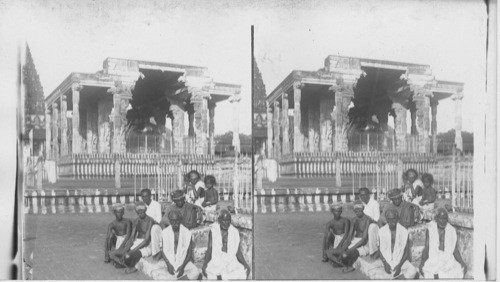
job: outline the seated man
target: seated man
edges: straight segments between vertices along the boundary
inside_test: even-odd
[[[368,230],[369,226],[372,222],[371,218],[363,213],[364,207],[360,200],[354,201],[354,210],[356,217],[352,219],[351,228],[350,227],[349,237],[351,240],[350,244],[348,248],[342,255],[342,261],[345,266],[343,270],[344,273],[354,271],[353,265],[359,256],[365,256],[369,254],[369,248],[367,244],[369,239],[368,234]]]
[[[134,267],[140,259],[144,257],[153,256],[159,259],[161,248],[161,233],[162,231],[159,225],[150,217],[146,215],[147,206],[143,203],[136,203],[136,210],[138,217],[133,222],[133,227],[130,238],[126,245],[125,249],[127,252],[123,257],[124,263],[128,268],[125,273],[132,273],[138,270]]]
[[[143,201],[146,205],[147,208],[146,213],[148,216],[154,219],[156,223],[160,222],[162,218],[162,209],[160,203],[152,199],[151,194],[151,190],[150,190],[146,188],[141,190],[140,194]]]
[[[163,250],[162,254],[163,262],[167,266],[152,272],[153,279],[158,280],[170,280],[185,279],[194,280],[200,278],[201,271],[191,262],[193,249],[192,234],[187,228],[182,225],[182,216],[178,210],[171,210],[168,215],[168,217],[171,225],[162,231]]]
[[[131,229],[132,224],[131,220],[123,217],[125,208],[123,204],[113,204],[113,211],[116,218],[114,221],[109,224],[105,244],[105,263],[113,262],[116,268],[123,266],[119,263],[119,259],[115,255],[123,252],[125,244],[129,238],[131,233]],[[113,246],[113,242],[116,242],[114,250],[112,250]]]
[[[423,188],[423,184],[422,182],[418,177],[418,173],[415,169],[411,168],[406,171],[407,183],[407,185],[405,185],[406,190],[404,191],[403,192],[403,200],[409,202],[413,202],[416,198],[419,202],[421,198],[421,192]]]
[[[457,238],[457,234],[455,228],[448,223],[448,212],[443,208],[438,209],[435,217],[435,221],[428,223],[426,234],[425,246],[422,255],[421,263],[419,267],[421,272],[426,279],[436,279],[440,278],[447,279],[453,279],[464,278],[464,276],[467,271],[467,266],[463,260],[458,249]]]
[[[380,260],[376,260],[375,264],[378,266],[369,270],[368,276],[372,279],[382,279],[386,280],[396,278],[414,279],[417,273],[417,269],[409,262],[410,250],[409,234],[406,228],[398,223],[399,217],[396,210],[387,210],[385,214],[387,224],[379,229],[380,247]]]
[[[416,221],[415,220],[415,212],[418,208],[413,204],[406,201],[403,201],[402,197],[403,197],[401,190],[396,188],[397,189],[393,189],[389,192],[389,196],[391,203],[386,204],[382,213],[379,220],[380,226],[384,226],[387,222],[385,217],[385,213],[389,210],[394,209],[398,212],[399,218],[399,222],[403,227],[408,228],[415,225]]]
[[[168,217],[169,211],[176,210],[180,212],[182,220],[182,223],[186,228],[191,229],[197,227],[199,223],[198,216],[201,212],[201,208],[198,207],[190,203],[186,202],[184,192],[181,190],[177,190],[170,194],[174,205],[170,205],[167,209],[165,215],[161,220],[160,225],[163,229],[167,227],[170,223]]]
[[[202,268],[202,272],[205,277],[211,280],[220,279],[226,280],[247,279],[250,272],[250,268],[246,262],[241,251],[240,244],[240,238],[239,231],[231,225],[231,214],[226,210],[222,210],[220,214],[217,222],[212,224],[209,234],[209,238],[207,251],[205,255],[205,260]]]
[[[377,252],[378,248],[379,240],[378,236],[379,228],[378,223],[380,216],[380,205],[376,200],[371,198],[371,193],[369,189],[364,187],[359,189],[359,196],[364,208],[363,212],[370,217],[373,223],[369,224],[368,233],[369,242],[368,240],[369,253],[373,258],[377,258],[379,253]]]
[[[348,246],[349,242],[348,238],[349,238],[350,221],[346,217],[341,217],[342,211],[342,205],[338,202],[334,202],[331,206],[331,211],[334,216],[334,218],[327,223],[324,237],[323,246],[323,262],[331,261],[333,266],[344,266],[341,261],[341,256]]]

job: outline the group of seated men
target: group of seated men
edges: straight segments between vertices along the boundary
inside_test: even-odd
[[[342,216],[342,204],[337,202],[332,204],[331,209],[334,217],[326,226],[323,244],[323,262],[330,261],[334,267],[344,267],[343,272],[349,272],[354,270],[353,263],[361,256],[370,256],[373,263],[367,273],[370,278],[377,279],[388,279],[401,278],[412,279],[420,277],[428,279],[434,279],[438,278],[449,279],[463,278],[467,271],[467,267],[460,254],[458,247],[456,230],[448,221],[448,213],[446,209],[440,208],[436,211],[434,220],[427,224],[425,244],[419,267],[415,268],[411,262],[410,250],[412,243],[409,238],[408,228],[416,224],[415,215],[416,205],[403,200],[403,191],[399,189],[394,189],[389,192],[390,203],[386,204],[381,215],[379,203],[375,199],[371,198],[369,189],[362,187],[359,191],[360,200],[354,201],[354,209],[355,217],[350,220]]]
[[[239,231],[231,223],[231,213],[226,210],[221,210],[218,217],[218,221],[211,225],[208,237],[208,246],[202,268],[198,269],[193,263],[193,243],[191,229],[197,226],[197,219],[195,206],[185,201],[185,196],[183,190],[177,190],[171,195],[175,204],[170,206],[163,218],[160,204],[151,198],[151,191],[143,188],[141,195],[143,202],[135,204],[135,208],[138,218],[131,220],[123,217],[125,209],[124,204],[114,204],[113,208],[116,219],[109,225],[105,245],[105,263],[112,262],[116,268],[126,268],[125,273],[131,273],[137,271],[136,265],[140,259],[150,257],[149,261],[153,261],[155,267],[149,274],[156,280],[166,280],[185,279],[192,280],[205,278],[210,279],[247,279],[250,269],[241,251]]]

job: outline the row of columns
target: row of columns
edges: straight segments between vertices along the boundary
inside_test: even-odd
[[[348,151],[347,128],[349,121],[348,112],[349,106],[354,95],[353,89],[355,82],[342,82],[329,88],[329,92],[320,94],[320,99],[319,103],[302,104],[302,93],[303,83],[296,81],[293,85],[294,104],[293,131],[293,148],[290,147],[288,109],[288,93],[282,93],[280,97],[267,107],[267,125],[268,135],[267,146],[270,157],[277,157],[294,152],[303,152],[307,149],[311,152],[320,151],[324,152],[335,151]],[[418,137],[417,151],[423,153],[430,152],[437,153],[437,111],[438,101],[432,98],[432,92],[421,85],[412,88],[414,94],[413,98],[414,108],[401,101],[393,101],[392,106],[396,116],[394,120],[395,131],[396,151],[401,152],[407,152],[407,113],[410,109],[411,119],[411,134]],[[464,95],[459,92],[452,97],[455,102],[455,125],[456,135],[455,142],[458,148],[462,150],[461,125],[461,101]],[[307,120],[308,136],[307,141],[304,132],[305,119]],[[301,106],[307,106],[307,116],[302,116],[304,112]]]
[[[124,153],[126,149],[126,143],[125,128],[127,124],[126,115],[132,95],[133,85],[118,83],[107,91],[113,95],[112,106],[100,105],[85,110],[86,115],[87,153],[101,152]],[[46,141],[45,152],[47,157],[53,159],[73,153],[74,154],[83,153],[83,138],[80,132],[80,93],[82,86],[78,83],[73,83],[71,91],[73,106],[71,128],[71,136],[68,136],[67,105],[67,99],[66,94],[61,95],[58,99],[46,107]],[[195,154],[213,154],[215,150],[214,129],[215,104],[208,101],[209,95],[201,95],[197,94],[191,99],[192,109],[188,110],[184,102],[172,99],[170,109],[173,113],[172,128],[174,153],[184,153],[184,114],[188,111],[189,125],[189,136],[196,137],[195,148]],[[71,148],[67,145],[71,142]]]

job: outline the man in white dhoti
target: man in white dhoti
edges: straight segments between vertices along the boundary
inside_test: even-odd
[[[160,222],[162,218],[162,211],[161,204],[151,198],[151,190],[150,190],[146,188],[141,190],[140,194],[143,201],[146,205],[147,209],[146,212],[147,215],[155,220],[156,223],[160,223]]]
[[[128,267],[125,273],[132,273],[138,270],[134,267],[140,259],[144,257],[152,256],[158,260],[161,255],[161,235],[162,231],[159,225],[150,217],[146,215],[147,206],[143,203],[139,203],[135,205],[138,216],[133,222],[133,228],[131,234],[131,236],[126,245],[127,252],[124,256],[124,262]]]
[[[387,224],[379,229],[380,246],[380,260],[376,260],[371,269],[367,270],[367,275],[372,279],[390,279],[397,278],[414,279],[417,273],[417,268],[410,263],[408,259],[410,255],[410,245],[409,241],[408,230],[400,224],[398,223],[399,217],[397,210],[387,210],[385,214]]]
[[[168,215],[170,225],[162,231],[163,250],[162,255],[163,260],[158,263],[163,266],[162,268],[152,271],[152,277],[156,280],[171,280],[184,279],[195,280],[200,278],[201,271],[191,262],[193,246],[191,231],[181,224],[182,220],[180,211],[176,210],[171,210]]]
[[[341,216],[342,212],[342,203],[338,202],[334,202],[331,206],[331,211],[334,217],[326,225],[323,243],[323,262],[331,261],[332,266],[336,267],[340,266],[344,266],[341,261],[341,256],[348,246],[349,242],[349,237],[350,221],[346,218]]]
[[[205,255],[205,261],[202,270],[203,275],[209,279],[213,280],[218,279],[228,280],[247,279],[250,272],[250,268],[244,258],[240,246],[240,237],[239,232],[235,227],[231,225],[231,214],[226,210],[221,210],[217,223],[212,224],[209,234],[209,239],[207,251]]]
[[[378,258],[378,254],[379,236],[378,238],[379,227],[378,223],[380,216],[380,205],[376,200],[371,198],[371,193],[369,189],[364,187],[359,189],[359,196],[364,207],[363,213],[370,217],[373,222],[369,224],[368,231],[368,250],[371,257],[375,259]]]
[[[124,266],[120,264],[120,262],[116,255],[124,252],[125,243],[129,238],[131,233],[132,225],[131,219],[123,218],[125,208],[123,204],[113,204],[113,211],[115,216],[115,220],[109,224],[105,242],[105,263],[113,262],[113,265],[118,268]]]
[[[426,234],[425,246],[422,255],[421,263],[419,267],[424,277],[428,279],[436,279],[440,278],[447,279],[454,279],[463,278],[467,270],[467,266],[463,260],[458,249],[457,238],[457,234],[455,229],[448,221],[448,212],[443,208],[438,209],[435,217],[435,221],[428,223]]]

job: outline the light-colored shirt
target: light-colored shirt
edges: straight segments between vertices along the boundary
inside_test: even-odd
[[[375,221],[378,221],[380,216],[380,208],[379,204],[376,200],[372,199],[371,198],[367,204],[366,205],[363,201],[364,209],[364,213],[368,216]]]
[[[148,206],[147,204],[146,214],[152,218],[157,222],[155,223],[160,223],[160,222],[162,218],[162,209],[160,203],[154,200],[151,200],[151,202]]]

